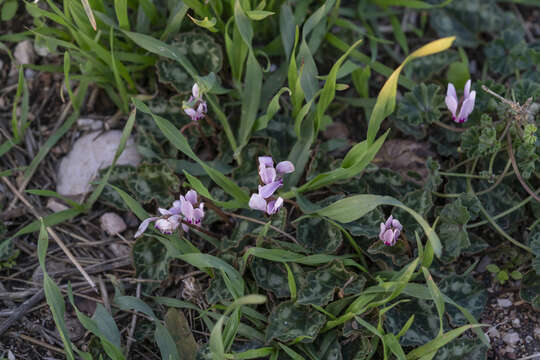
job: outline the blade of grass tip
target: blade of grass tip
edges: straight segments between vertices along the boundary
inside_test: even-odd
[[[83,7],[91,25],[95,32],[96,30],[97,32],[97,26],[95,18],[88,0],[81,0]]]

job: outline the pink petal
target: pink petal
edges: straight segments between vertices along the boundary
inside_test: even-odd
[[[446,96],[445,101],[447,107],[452,114],[455,119],[458,103],[457,98],[452,97],[450,96]]]
[[[258,194],[252,194],[252,195],[249,201],[249,207],[252,209],[257,210],[266,211],[266,201],[263,197]]]
[[[472,91],[469,96],[470,97],[466,98],[461,107],[461,109],[457,118],[459,123],[462,123],[466,121],[468,117],[472,112],[474,108],[475,104],[475,98],[476,92]]]
[[[275,181],[276,177],[276,170],[272,167],[266,167],[268,168],[260,169],[259,173],[261,180],[264,184],[269,184]]]
[[[393,220],[392,221],[392,226],[393,228],[401,230],[402,228],[402,226],[400,222],[398,221],[400,220],[395,219]]]
[[[384,244],[388,246],[392,246],[395,244],[394,237],[392,230],[388,230],[384,233],[383,238],[383,240]]]
[[[276,165],[276,169],[278,174],[285,174],[294,172],[295,168],[292,162],[288,161],[282,161]]]
[[[264,199],[268,198],[273,195],[276,190],[282,186],[282,184],[283,184],[281,180],[278,180],[263,186],[259,186],[259,195],[261,195]]]
[[[195,121],[197,118],[197,113],[194,109],[190,108],[185,108],[184,111],[191,119]]]
[[[258,157],[259,164],[260,166],[263,165],[269,167],[273,167],[274,162],[271,156],[260,156],[262,157]]]
[[[458,100],[457,93],[455,88],[453,84],[451,83],[448,84],[447,93],[447,97],[451,97],[455,99],[457,103]]]
[[[197,202],[197,192],[194,190],[190,190],[186,193],[185,198],[185,199],[191,203],[191,204],[195,205]]]
[[[194,209],[192,203],[188,202],[190,201],[185,200],[185,198],[181,197],[181,203],[182,201],[181,208],[181,213],[187,218],[185,219],[191,220],[193,217],[193,213]]]
[[[199,98],[199,88],[197,83],[195,83],[192,88],[192,93],[194,98]]]
[[[385,224],[387,228],[391,227],[393,219],[393,217],[391,214],[386,221]]]
[[[194,224],[199,224],[202,220],[204,217],[204,212],[199,208],[195,209],[194,210],[193,220]]]
[[[188,231],[189,233],[189,228],[190,230],[189,226],[185,225],[187,224],[182,223],[182,227],[183,231],[187,233]]]
[[[383,236],[386,230],[386,225],[384,223],[380,223],[380,230],[379,237],[382,241],[383,240]]]
[[[277,213],[279,210],[283,205],[283,198],[280,197],[276,200],[270,201],[267,206],[267,214],[270,215]]]
[[[142,235],[145,231],[151,222],[156,220],[160,218],[156,217],[151,217],[142,221],[137,231],[134,236],[134,238],[136,238]]]
[[[465,99],[469,97],[471,85],[471,80],[469,79],[466,83],[464,89],[464,97]]]
[[[172,214],[169,210],[161,208],[158,208],[159,213],[162,215],[172,215]]]

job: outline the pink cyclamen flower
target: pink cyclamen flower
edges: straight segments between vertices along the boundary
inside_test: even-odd
[[[196,191],[191,190],[186,193],[185,197],[180,195],[180,210],[186,221],[191,224],[199,226],[204,216],[204,203],[201,202],[197,208],[196,206],[198,201]],[[182,227],[185,232],[189,232],[189,228],[186,224],[182,224]]]
[[[283,184],[283,175],[294,171],[294,165],[289,161],[283,161],[279,163],[274,168],[274,162],[271,156],[262,156],[258,158],[259,166],[259,177],[260,181],[263,185],[258,185],[258,193],[252,195],[249,202],[250,209],[264,211],[269,215],[276,214],[283,205],[283,200],[280,196],[276,199],[272,198],[274,194]]]
[[[206,102],[202,98],[202,94],[201,94],[197,83],[195,83],[192,88],[192,94],[186,104],[184,102],[184,111],[193,121],[197,121],[203,118],[207,111],[207,106]]]
[[[453,121],[458,123],[462,123],[466,122],[468,117],[472,112],[475,105],[475,101],[476,91],[470,91],[471,85],[471,80],[469,79],[466,84],[464,88],[464,95],[462,100],[458,99],[455,87],[452,83],[448,83],[447,94],[445,101],[447,107],[452,114]],[[458,114],[458,106],[461,101],[461,107]]]
[[[380,224],[380,229],[379,238],[385,245],[390,246],[395,245],[398,239],[403,228],[399,220],[395,219],[390,215],[386,222]]]
[[[171,234],[178,228],[181,223],[182,218],[191,224],[199,226],[204,216],[204,203],[201,202],[197,208],[197,193],[193,189],[187,192],[185,196],[180,196],[180,200],[174,201],[172,207],[169,209],[158,208],[161,215],[160,217],[151,217],[144,220],[140,225],[134,237],[136,238],[142,235],[148,227],[151,222],[155,222],[155,228],[164,234]],[[185,232],[189,232],[189,226],[182,224],[182,227]]]

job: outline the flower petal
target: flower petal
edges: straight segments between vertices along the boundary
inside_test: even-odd
[[[475,100],[476,92],[472,91],[469,96],[470,97],[466,98],[461,107],[461,109],[457,118],[457,122],[462,123],[464,123],[472,112],[474,108],[475,104]]]
[[[263,186],[259,186],[259,195],[261,195],[264,199],[268,198],[273,195],[276,190],[281,187],[283,183],[282,180],[278,180]]]
[[[192,94],[194,98],[199,98],[200,93],[199,91],[199,87],[197,83],[194,83],[193,87],[192,88]]]
[[[396,229],[402,230],[402,226],[399,220],[395,219],[393,219],[392,222],[392,227]]]
[[[458,105],[458,103],[457,99],[451,96],[446,96],[445,101],[446,105],[448,109],[452,114],[455,119]]]
[[[276,170],[272,167],[268,167],[264,168],[260,168],[259,175],[264,185],[269,184],[275,181],[276,179]]]
[[[259,157],[258,158],[259,164],[260,166],[263,165],[267,167],[273,167],[274,162],[271,156],[261,156]]]
[[[191,204],[195,205],[197,202],[197,198],[198,194],[197,193],[195,190],[190,190],[186,193],[185,198],[185,199],[191,203]]]
[[[252,209],[257,210],[266,211],[266,201],[263,197],[258,194],[252,194],[252,195],[249,201],[249,207]]]
[[[137,231],[134,236],[134,238],[136,238],[142,235],[145,231],[151,222],[156,220],[160,218],[156,217],[151,217],[142,221]]]
[[[278,174],[285,174],[294,172],[295,168],[292,162],[288,161],[281,161],[283,162],[279,162],[276,166],[276,169]]]
[[[457,103],[458,101],[458,99],[456,90],[453,84],[452,83],[448,83],[447,93],[447,97],[450,97],[456,100]]]
[[[383,236],[385,232],[387,229],[385,223],[380,223],[380,228],[379,239],[382,240],[383,240]]]
[[[469,97],[471,85],[471,80],[469,79],[466,83],[464,89],[464,98],[467,99]]]
[[[386,227],[389,228],[392,226],[392,222],[394,219],[392,215],[390,215],[387,219],[385,223]]]
[[[182,223],[182,227],[183,231],[187,233],[188,231],[189,233],[189,226],[185,225],[187,224]]]
[[[169,210],[161,208],[158,208],[159,213],[162,215],[172,215],[172,214]]]
[[[384,244],[388,246],[393,246],[395,243],[393,230],[388,230],[384,233],[383,238],[383,240]]]
[[[197,113],[194,109],[190,108],[185,108],[184,111],[192,120],[196,121],[197,119]]]
[[[278,199],[270,201],[267,206],[267,207],[266,211],[268,215],[272,215],[278,212],[279,210],[283,205],[283,198],[279,197],[278,198]]]
[[[181,203],[182,201],[181,208],[181,212],[188,221],[192,219],[193,217],[193,213],[194,209],[192,203],[188,201],[183,197],[181,197]]]

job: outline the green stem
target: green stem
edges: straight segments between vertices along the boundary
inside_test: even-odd
[[[517,210],[528,203],[529,202],[533,199],[532,196],[530,196],[526,198],[526,199],[512,207],[503,212],[502,212],[497,215],[492,217],[493,220],[496,220],[505,216]],[[478,227],[488,223],[488,221],[484,220],[479,222],[471,224],[466,226],[467,229]],[[540,192],[540,189],[537,189],[536,192]]]
[[[487,220],[495,229],[498,232],[506,239],[515,245],[525,250],[530,253],[532,253],[531,248],[517,241],[507,234],[495,221],[489,214],[483,206],[479,200],[472,186],[471,178],[467,178],[467,188],[468,192],[477,198],[479,207],[482,214]],[[470,172],[474,172],[478,161],[477,158],[473,163]]]
[[[491,177],[489,176],[481,175],[477,175],[462,173],[443,172],[439,172],[440,175],[451,177],[459,177],[479,179],[488,179]]]

